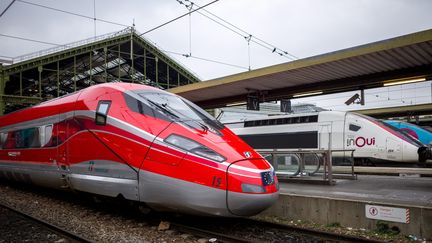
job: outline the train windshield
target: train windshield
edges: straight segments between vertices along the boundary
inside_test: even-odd
[[[176,122],[180,122],[197,129],[209,130],[214,132],[223,128],[224,126],[218,121],[213,117],[203,110],[191,102],[178,96],[163,92],[151,91],[142,91],[140,92],[136,92],[151,109],[163,114],[168,120]]]

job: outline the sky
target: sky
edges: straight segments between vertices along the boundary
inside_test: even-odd
[[[291,61],[291,59],[277,54],[252,42],[247,42],[244,36],[252,35],[252,40],[260,39],[299,58],[304,58],[412,33],[432,28],[432,1],[427,0],[264,0],[219,0],[204,9],[210,12],[200,12],[207,15],[213,14],[245,31],[248,34],[239,35],[221,26],[196,12],[147,34],[143,36],[165,51],[204,81],[246,71],[249,66],[254,69]],[[47,6],[82,15],[93,17],[96,12],[96,18],[130,26],[133,22],[137,31],[142,33],[189,11],[176,0],[126,0],[122,1],[106,0],[16,0],[13,4],[0,18],[0,58],[14,57],[54,47],[53,45],[36,43],[2,36],[7,35],[58,44],[65,44],[93,37],[120,30],[126,27],[96,21],[96,30],[93,20],[59,12],[28,4],[33,3]],[[425,82],[406,86],[395,88],[367,91],[367,98],[376,105],[386,101],[397,100],[401,104],[416,102],[431,101],[430,82]],[[343,101],[338,101],[337,96],[321,97],[331,106],[332,99],[340,106],[351,94],[338,94]],[[7,7],[12,0],[0,0],[0,13]],[[203,6],[212,0],[192,0],[197,6]],[[172,53],[189,54],[200,59],[177,55]],[[311,101],[323,104],[317,97]],[[417,89],[424,90],[420,98]],[[222,62],[230,65],[223,65],[215,62]],[[298,100],[308,102],[308,98]],[[213,61],[203,61],[202,58]]]

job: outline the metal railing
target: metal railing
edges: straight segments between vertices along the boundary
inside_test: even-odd
[[[298,181],[302,179],[309,181],[320,181],[331,185],[335,183],[334,178],[356,179],[356,176],[354,172],[354,161],[353,156],[354,150],[258,150],[259,153],[270,162],[275,169],[279,179],[286,180],[292,179]],[[335,152],[346,152],[350,153],[349,162],[350,160],[350,173],[343,175],[334,175],[332,167],[333,165],[333,161],[332,157]],[[321,176],[320,180],[316,180],[317,176]]]
[[[110,39],[116,37],[126,35],[130,35],[134,33],[141,38],[150,45],[154,47],[155,49],[160,50],[160,53],[170,59],[177,63],[181,63],[180,61],[171,55],[165,50],[153,42],[141,35],[142,34],[132,27],[128,27],[119,31],[109,33],[97,36],[84,39],[66,44],[60,45],[46,49],[22,55],[15,57],[0,57],[4,59],[4,64],[14,64],[25,61],[56,53],[78,47],[104,40]],[[188,68],[182,64],[182,68],[193,75],[198,79],[200,79],[199,75]]]
[[[63,51],[84,45],[111,38],[127,34],[129,34],[134,30],[130,27],[129,27],[122,30],[94,37],[93,37],[78,41],[62,45],[60,45],[47,49],[15,57],[12,58],[12,60],[13,64],[36,58],[47,55]]]

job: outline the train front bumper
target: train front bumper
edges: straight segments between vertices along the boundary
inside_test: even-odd
[[[260,163],[268,163],[265,161],[259,161],[255,160],[253,161],[243,160],[230,166],[227,171],[227,208],[234,216],[253,216],[272,206],[278,199],[279,195],[277,178],[272,168],[264,170],[260,169]],[[258,164],[256,168],[253,167]]]

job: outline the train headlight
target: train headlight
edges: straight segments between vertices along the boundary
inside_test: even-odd
[[[241,184],[242,192],[253,193],[263,193],[265,192],[265,188],[262,186],[250,184],[244,183]]]
[[[169,135],[164,141],[170,144],[200,156],[219,162],[222,162],[226,160],[224,157],[207,147],[197,142],[185,137],[179,135],[173,134]]]

